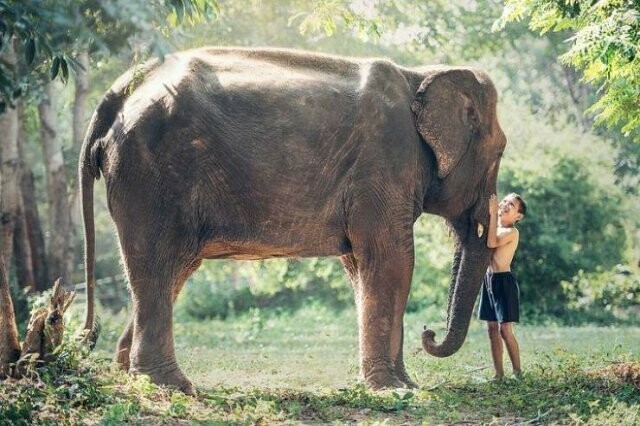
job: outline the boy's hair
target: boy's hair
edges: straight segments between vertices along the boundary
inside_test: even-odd
[[[518,213],[522,214],[523,217],[526,216],[527,206],[526,202],[523,199],[519,194],[515,193],[511,193],[506,197],[512,197],[518,200],[519,204],[518,209]]]

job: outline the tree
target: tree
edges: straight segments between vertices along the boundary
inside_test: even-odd
[[[40,122],[40,137],[45,165],[49,206],[49,218],[50,240],[48,265],[49,271],[49,281],[53,282],[60,277],[64,283],[72,283],[71,277],[74,267],[75,230],[72,226],[71,217],[71,211],[68,198],[68,188],[63,154],[60,141],[57,135],[57,129],[55,113],[52,108],[53,83],[49,83],[44,88],[44,97],[38,105],[38,110]]]
[[[510,23],[529,18],[529,27],[543,35],[552,32],[570,33],[565,38],[567,50],[558,57],[562,63],[582,72],[582,80],[597,88],[599,96],[585,112],[589,114],[595,114],[595,124],[604,126],[625,137],[614,140],[621,152],[615,169],[624,182],[626,177],[629,192],[637,192],[637,185],[640,174],[640,150],[631,142],[640,143],[640,2],[632,0],[611,0],[605,1],[577,0],[573,1],[551,0],[505,0],[502,16],[496,23],[495,29],[503,29]]]
[[[1,215],[0,219],[2,232],[2,251],[1,256],[4,263],[8,265],[13,251],[13,240],[15,223],[18,211],[20,194],[19,189],[20,180],[18,154],[18,109],[14,105],[0,115],[0,134],[2,134],[2,142],[0,147],[2,162],[0,169],[2,176],[2,190],[0,195]],[[4,67],[12,73],[16,74],[16,59],[12,40],[5,48],[1,57]]]
[[[48,68],[52,80],[59,76],[65,82],[69,76],[69,69],[83,67],[76,57],[88,48],[93,55],[98,51],[106,55],[127,47],[130,41],[139,55],[147,53],[162,55],[168,50],[165,29],[175,27],[184,22],[195,23],[218,12],[217,0],[157,0],[133,3],[126,0],[0,0],[0,47],[14,36],[23,44],[21,51],[25,61],[32,69],[26,80],[11,76],[0,64],[0,111],[21,96],[28,80],[44,68]],[[143,33],[147,35],[147,40],[132,40],[135,36]]]
[[[14,123],[14,105],[19,101],[38,102],[41,140],[47,175],[50,238],[49,245],[49,283],[61,276],[65,283],[70,283],[73,269],[75,243],[73,217],[70,213],[76,197],[68,198],[68,188],[75,187],[75,179],[67,179],[64,153],[56,129],[56,118],[51,110],[54,92],[49,81],[59,77],[66,83],[72,69],[76,71],[76,95],[74,104],[72,156],[77,157],[85,126],[85,111],[87,107],[89,57],[100,58],[133,46],[135,59],[150,53],[161,55],[169,49],[165,30],[184,22],[193,23],[216,12],[218,4],[213,0],[160,0],[135,4],[122,0],[109,1],[95,0],[34,0],[28,1],[0,0],[0,48],[7,52],[15,45],[15,53],[11,50],[13,64],[0,62],[0,109],[9,107],[8,114],[4,114],[7,123]],[[18,202],[4,202],[5,209],[13,208],[12,212],[8,212],[3,226],[5,255],[10,255],[11,233],[16,226],[17,216],[13,211]],[[3,178],[8,182],[19,181],[8,177],[20,175],[19,161],[4,162]],[[19,193],[11,189],[16,185],[5,185],[2,196],[10,200],[20,200]],[[135,39],[141,32],[150,35],[147,40]],[[22,266],[33,263],[26,259],[15,259]],[[15,173],[10,173],[8,166],[15,163]],[[8,39],[17,41],[9,47]],[[13,142],[10,152],[17,152]],[[26,257],[29,250],[19,250]],[[20,73],[13,71],[17,66],[21,69]],[[16,248],[27,249],[23,244]],[[38,215],[30,214],[32,219]]]
[[[601,268],[608,269],[620,262],[626,247],[626,237],[620,191],[613,191],[593,178],[582,160],[560,156],[551,167],[549,175],[534,175],[512,168],[502,168],[501,183],[505,193],[513,191],[525,195],[525,199],[531,208],[526,217],[518,226],[522,236],[514,265],[522,286],[523,296],[531,306],[536,306],[548,313],[563,314],[563,294],[559,282],[569,280],[581,270],[596,271]]]
[[[28,209],[36,209],[35,203],[30,203],[31,194],[24,193],[30,189],[23,184],[32,176],[24,176],[32,172],[26,170],[24,159],[25,130],[24,125],[24,109],[21,104],[18,109],[18,127],[17,150],[20,174],[18,205],[14,226],[14,250],[17,280],[23,286],[30,286],[32,291],[46,288],[47,276],[41,269],[47,262],[34,258],[33,253],[39,249],[44,253],[44,241],[39,248],[36,241],[32,245],[31,234],[39,235],[43,241],[39,223],[33,224],[28,218],[34,214]],[[34,216],[37,218],[37,211]]]
[[[16,362],[20,356],[21,352],[18,337],[18,333],[15,318],[13,303],[10,295],[9,284],[3,259],[0,258],[0,379],[5,378],[9,373],[8,368],[9,364]]]

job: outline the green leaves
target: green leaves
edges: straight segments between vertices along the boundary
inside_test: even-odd
[[[69,74],[69,70],[68,66],[67,61],[64,56],[57,56],[53,58],[49,71],[49,75],[51,80],[55,80],[58,75],[61,74],[61,79],[65,84],[68,80]]]
[[[50,70],[50,76],[51,80],[54,80],[57,76],[59,71],[60,65],[60,57],[55,57],[52,62],[52,64]]]
[[[287,24],[291,25],[296,21],[300,20],[298,27],[301,34],[323,34],[327,37],[331,37],[339,31],[355,31],[361,39],[368,39],[377,40],[381,35],[382,20],[378,17],[367,17],[364,13],[360,13],[353,10],[353,6],[350,2],[342,0],[317,0],[310,4],[311,10],[302,11],[292,16]]]
[[[36,44],[35,39],[32,38],[28,40],[27,41],[25,52],[25,57],[27,65],[31,65],[32,64],[35,57],[36,51]]]
[[[583,71],[583,80],[600,88],[600,97],[586,112],[596,114],[595,123],[615,129],[619,127],[622,134],[640,144],[640,61],[638,57],[640,42],[640,3],[631,1],[603,1],[595,2],[583,0],[566,1],[554,0],[506,0],[502,16],[493,27],[497,30],[503,29],[509,23],[528,17],[530,28],[543,34],[548,31],[571,31],[575,35],[567,40],[570,44],[570,49],[559,58],[565,65],[574,67]]]
[[[217,0],[165,0],[165,7],[172,12],[170,14],[167,18],[168,23],[173,27],[183,24],[186,20],[191,26],[203,20],[212,18],[220,14],[220,9]]]
[[[0,0],[0,47],[14,38],[21,42],[16,44],[17,67],[26,64],[27,75],[10,70],[0,69],[6,78],[0,79],[0,107],[12,104],[13,99],[11,95],[21,84],[27,87],[31,84],[38,83],[47,75],[51,79],[59,78],[64,82],[68,81],[70,68],[77,68],[73,57],[80,51],[89,50],[93,56],[105,55],[131,48],[141,53],[159,55],[169,51],[168,30],[185,22],[192,25],[219,13],[218,0],[169,0],[146,2],[131,2],[127,0],[34,0],[30,1],[16,0]],[[144,40],[137,40],[133,38],[144,34]]]

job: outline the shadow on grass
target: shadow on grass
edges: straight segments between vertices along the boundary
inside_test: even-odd
[[[451,375],[449,371],[432,376],[436,382],[421,389],[372,391],[361,385],[340,389],[305,391],[256,388],[222,388],[200,389],[196,397],[189,397],[177,391],[153,385],[147,376],[131,376],[91,360],[77,365],[60,360],[54,367],[39,370],[39,378],[33,380],[7,381],[0,384],[0,424],[64,423],[68,424],[99,423],[104,425],[130,423],[148,424],[186,422],[246,424],[267,424],[289,422],[313,423],[383,421],[389,424],[448,423],[546,424],[555,423],[637,424],[640,413],[640,362],[628,362],[589,364],[590,360],[562,352],[531,365],[528,373],[518,380],[510,379],[498,382],[483,380],[463,374]],[[449,380],[441,381],[445,373]]]
[[[603,422],[634,424],[640,416],[640,363],[614,364],[599,371],[586,372],[577,370],[569,365],[565,368],[528,373],[518,380],[508,379],[498,382],[488,381],[480,382],[468,380],[456,383],[446,383],[423,389],[373,392],[360,385],[347,389],[307,392],[288,390],[265,390],[213,389],[201,391],[198,399],[205,405],[216,408],[225,419],[259,420],[261,414],[263,419],[324,422],[337,421],[355,422],[386,419],[392,423],[453,422],[515,424]]]
[[[487,422],[496,421],[501,424],[564,422],[565,423],[610,421],[614,424],[635,424],[640,413],[640,363],[619,363],[599,370],[585,371],[576,365],[569,364],[552,369],[539,365],[519,379],[505,379],[501,381],[471,382],[444,384],[431,391],[430,397],[421,408],[424,416],[435,415],[436,420],[456,421]]]
[[[335,390],[311,391],[255,389],[251,390],[229,389],[218,389],[202,390],[197,398],[207,405],[222,408],[230,416],[234,415],[245,420],[256,413],[271,414],[271,420],[279,420],[325,422],[342,420],[350,422],[371,419],[406,418],[411,416],[410,411],[416,396],[415,392],[405,390],[373,392],[360,385],[354,387]]]

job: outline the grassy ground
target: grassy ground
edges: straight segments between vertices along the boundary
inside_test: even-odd
[[[486,333],[478,321],[473,321],[466,343],[458,353],[450,358],[438,359],[425,355],[420,346],[420,333],[425,319],[433,316],[426,313],[408,315],[406,319],[405,354],[408,371],[420,385],[420,389],[374,392],[365,389],[358,383],[356,319],[353,310],[337,313],[315,305],[291,315],[277,315],[256,311],[232,321],[175,322],[176,347],[180,364],[197,387],[200,394],[194,398],[154,386],[143,378],[132,378],[111,368],[108,362],[125,317],[105,318],[103,332],[97,349],[88,362],[68,358],[59,367],[69,372],[61,376],[45,371],[37,382],[9,382],[0,387],[0,423],[22,419],[28,422],[120,424],[124,422],[181,424],[198,423],[302,423],[469,424],[581,424],[640,424],[640,327],[597,327],[519,326],[516,332],[520,341],[525,375],[520,381],[512,378],[497,383],[490,380],[492,372]],[[434,323],[435,330],[442,330],[442,324]]]

